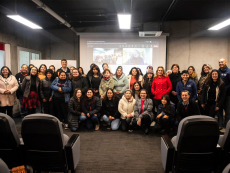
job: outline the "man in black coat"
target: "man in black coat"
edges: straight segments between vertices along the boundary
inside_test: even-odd
[[[177,106],[177,119],[179,123],[183,118],[194,115],[200,115],[200,111],[199,108],[198,103],[194,101],[191,98],[190,100],[190,95],[189,91],[185,90],[181,92],[181,95],[182,101],[179,102]]]

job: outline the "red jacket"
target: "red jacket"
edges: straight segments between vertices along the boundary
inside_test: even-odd
[[[172,85],[170,80],[169,77],[164,77],[163,75],[160,79],[159,77],[158,75],[158,77],[154,79],[152,84],[151,91],[154,96],[153,98],[156,99],[161,99],[163,95],[168,94],[169,96],[169,92],[170,93],[172,89]]]

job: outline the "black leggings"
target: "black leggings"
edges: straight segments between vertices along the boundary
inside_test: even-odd
[[[144,115],[141,120],[141,126],[144,125],[145,125],[146,128],[149,128],[151,123],[151,119],[149,115]],[[132,124],[129,128],[131,131],[135,125],[136,126],[137,126],[137,122],[135,117],[132,122]]]
[[[64,119],[64,123],[67,124],[68,122],[67,118],[68,114],[68,103],[65,103],[65,99],[56,97],[53,98],[54,100],[55,107],[57,111],[57,117],[62,123]]]
[[[130,123],[132,119],[132,117],[129,117],[125,119],[121,119],[121,130],[123,131],[127,131]]]
[[[46,114],[54,115],[54,105],[53,101],[48,101],[48,100],[45,102],[43,102],[44,112]]]
[[[13,106],[6,106],[4,107],[0,107],[0,112],[3,113],[4,113],[10,116],[11,118],[13,114]]]
[[[216,105],[216,103],[212,104],[206,104],[205,110],[206,108],[206,114],[211,117],[215,118],[216,110],[215,111]]]

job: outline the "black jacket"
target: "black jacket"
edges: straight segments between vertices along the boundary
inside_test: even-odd
[[[149,97],[149,98],[153,99],[153,95],[151,91],[152,83],[152,79],[151,81],[147,81],[144,85],[143,83],[143,88],[147,90]]]
[[[88,84],[89,82],[89,87],[92,88],[92,82],[91,84],[92,79],[92,75],[88,74],[90,75],[87,74]],[[101,79],[104,77],[100,74],[99,77]]]
[[[23,81],[21,87],[23,94],[24,97],[28,98],[29,94],[30,94],[31,86],[31,75],[27,76],[23,79]],[[40,80],[36,75],[36,92],[38,95],[39,96],[40,96],[39,91],[40,91],[39,86],[40,88],[39,84],[40,86]]]
[[[46,99],[48,101],[52,94],[52,89],[50,87],[53,81],[53,79],[50,80],[46,77],[40,81],[40,95],[41,99]]]
[[[183,118],[194,115],[200,115],[200,111],[199,108],[198,103],[191,99],[189,101],[188,109],[186,113],[185,108],[185,106],[181,103],[184,101],[180,101],[177,106],[177,120],[180,122]]]
[[[16,92],[16,95],[19,100],[19,96],[22,96],[23,94],[21,87],[23,80],[23,79],[26,77],[21,74],[21,73],[17,73],[15,76],[16,80],[17,79],[19,86]]]
[[[222,107],[224,103],[226,93],[225,84],[221,79],[221,81],[220,86],[218,87],[216,87],[217,96],[216,99],[216,107],[222,108]],[[209,92],[210,86],[208,84],[204,84],[202,92],[201,103],[202,104],[207,104],[208,94],[208,90]]]
[[[75,80],[71,79],[72,89],[72,96],[74,92],[74,91],[76,88],[80,88],[82,92],[83,96],[85,94],[88,88],[89,88],[88,83],[86,78],[81,76],[78,80]]]
[[[79,116],[81,115],[82,109],[82,104],[83,100],[79,100],[81,101],[76,103],[78,103],[75,107],[75,101],[73,96],[69,101],[68,106],[68,111],[69,113],[68,118],[70,125],[70,127],[73,127],[78,128],[79,126]],[[77,110],[74,109],[78,108],[77,109]]]
[[[116,96],[114,100],[103,100],[102,105],[102,106],[104,113],[107,117],[111,116],[115,118],[116,119],[120,118],[120,114],[118,110],[119,97],[118,99]]]
[[[99,98],[94,96],[95,100],[93,104],[91,104],[92,100],[93,99],[90,99],[86,98],[86,104],[84,100],[83,102],[83,104],[82,108],[83,112],[87,115],[87,113],[89,113],[91,117],[92,116],[95,114],[99,113],[99,112],[101,108],[101,102]]]
[[[173,89],[172,87],[172,91],[175,91],[176,93],[176,87],[178,82],[182,80],[181,77],[181,75],[179,71],[177,74],[173,73],[170,74],[169,77],[171,81]],[[177,95],[175,96],[170,92],[169,96],[171,101],[175,104],[177,104],[178,100]]]

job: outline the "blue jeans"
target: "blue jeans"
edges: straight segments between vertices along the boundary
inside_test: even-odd
[[[99,120],[101,116],[101,114],[99,113],[97,113],[97,116],[94,116],[88,117],[85,115],[81,115],[79,118],[79,119],[81,122],[85,122],[86,120],[86,125],[87,129],[92,129],[94,126],[99,124]]]
[[[25,114],[27,112],[25,108],[23,107],[22,109],[21,105],[23,98],[23,96],[21,94],[19,97],[20,111],[21,114]]]
[[[226,127],[226,125],[228,122],[230,118],[230,96],[226,96],[225,99],[224,106],[223,104],[224,108],[218,110],[217,113],[219,126],[222,127]],[[223,121],[223,109],[225,110],[225,124]]]
[[[109,126],[111,123],[111,129],[114,130],[118,130],[119,127],[121,123],[120,119],[115,119],[110,122],[109,118],[105,115],[104,114],[103,119]]]

